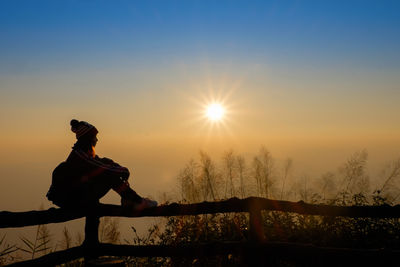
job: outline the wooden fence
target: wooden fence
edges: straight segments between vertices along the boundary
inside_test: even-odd
[[[292,243],[266,242],[262,225],[262,210],[288,212],[309,215],[332,216],[342,216],[356,218],[364,217],[375,218],[400,218],[400,205],[392,206],[352,206],[348,207],[338,206],[309,204],[302,202],[296,202],[273,200],[262,198],[250,197],[245,199],[232,198],[228,200],[216,202],[205,202],[193,204],[180,204],[174,203],[136,212],[125,210],[120,206],[114,205],[102,204],[90,210],[70,210],[58,208],[52,208],[43,211],[13,212],[4,211],[0,212],[0,228],[20,227],[52,223],[58,223],[76,219],[86,217],[85,232],[85,240],[81,246],[51,253],[35,259],[14,263],[8,266],[48,266],[60,264],[83,257],[90,258],[101,256],[165,257],[198,257],[212,255],[220,255],[234,253],[261,255],[265,258],[271,255],[284,254],[286,258],[297,259],[310,257],[309,263],[318,262],[322,259],[331,258],[323,265],[342,266],[346,265],[355,266],[362,264],[369,266],[389,266],[397,261],[400,262],[400,251],[387,249],[359,249],[318,247],[306,244]],[[244,242],[217,242],[202,244],[190,244],[177,246],[155,245],[140,246],[128,245],[118,245],[99,243],[98,238],[98,232],[99,218],[105,216],[138,218],[136,217],[157,217],[208,214],[225,213],[232,212],[249,212],[250,241]],[[254,259],[250,264],[256,264],[258,259]]]

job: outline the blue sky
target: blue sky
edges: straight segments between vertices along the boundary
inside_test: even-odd
[[[165,64],[183,59],[189,61],[207,57],[213,59],[247,62],[262,62],[266,60],[272,61],[283,68],[291,65],[332,66],[358,66],[375,69],[399,69],[400,59],[398,49],[400,45],[400,3],[396,1],[0,1],[0,31],[2,40],[0,44],[0,75],[29,72],[64,71],[78,68],[101,69],[104,65],[116,67]]]

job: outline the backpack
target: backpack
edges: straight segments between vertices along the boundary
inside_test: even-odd
[[[53,170],[52,177],[52,183],[46,196],[49,200],[58,205],[56,202],[59,202],[67,198],[68,192],[68,188],[70,187],[68,181],[70,176],[71,168],[70,168],[68,163],[66,162],[62,162]]]

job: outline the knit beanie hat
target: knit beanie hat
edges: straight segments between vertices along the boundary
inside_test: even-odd
[[[91,136],[95,136],[98,132],[98,130],[92,125],[87,122],[83,121],[79,121],[75,119],[72,119],[70,123],[71,127],[71,131],[75,133],[76,134],[76,138],[78,139],[84,136],[87,137]]]

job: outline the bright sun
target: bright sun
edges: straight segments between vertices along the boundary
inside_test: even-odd
[[[224,114],[224,108],[220,105],[222,104],[216,103],[212,103],[214,104],[210,104],[206,109],[206,116],[212,121],[220,121],[222,118]]]

